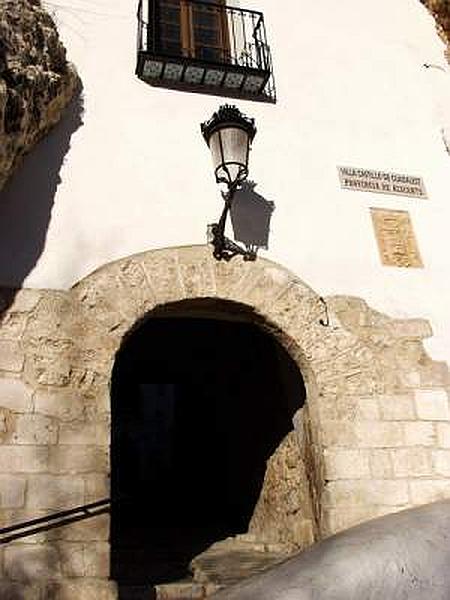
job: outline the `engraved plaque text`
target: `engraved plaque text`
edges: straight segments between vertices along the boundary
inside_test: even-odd
[[[350,167],[338,167],[339,177],[342,188],[357,191],[364,191],[420,198],[427,198],[426,190],[422,178],[414,176],[374,170]]]
[[[371,208],[371,214],[379,249],[382,264],[388,266],[418,268],[422,268],[423,265],[414,234],[409,213],[406,211],[400,211],[383,209]]]

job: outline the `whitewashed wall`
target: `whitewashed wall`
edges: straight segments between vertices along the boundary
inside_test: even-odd
[[[238,101],[239,108],[257,120],[258,131],[251,159],[251,176],[258,184],[257,191],[275,204],[268,252],[260,253],[294,271],[319,293],[363,296],[374,308],[394,316],[430,318],[436,335],[427,345],[434,359],[450,360],[450,268],[448,228],[450,221],[450,161],[441,134],[450,123],[450,72],[432,19],[418,0],[314,0],[290,0],[282,3],[271,0],[245,0],[240,6],[263,10],[273,54],[279,101],[276,106]],[[45,3],[55,16],[70,59],[77,65],[84,85],[83,125],[74,132],[62,165],[42,254],[23,282],[27,287],[66,288],[105,262],[148,249],[206,242],[206,224],[216,219],[223,205],[212,175],[209,154],[198,127],[226,99],[149,87],[135,77],[136,1],[127,0],[60,0]],[[371,221],[369,206],[409,210],[425,269],[403,269],[381,266]],[[429,195],[425,200],[340,190],[336,165],[347,165],[422,175]],[[19,172],[4,193],[3,205],[13,206],[19,196],[33,203],[33,176],[21,181]],[[0,266],[2,284],[17,284],[13,273]],[[14,210],[10,208],[9,221],[0,219],[0,229],[11,231]]]

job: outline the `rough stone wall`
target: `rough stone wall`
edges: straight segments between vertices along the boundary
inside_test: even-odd
[[[50,512],[109,497],[109,380],[115,354],[127,332],[156,306],[202,298],[224,299],[249,307],[249,317],[279,339],[300,367],[307,389],[307,404],[294,424],[310,489],[313,517],[319,538],[379,515],[450,496],[450,422],[447,365],[430,360],[421,341],[432,333],[426,320],[394,320],[369,308],[362,300],[345,297],[329,298],[330,327],[323,327],[324,307],[320,297],[294,275],[269,261],[217,263],[211,256],[210,247],[200,246],[147,252],[109,264],[86,278],[68,292],[20,290],[4,313],[0,330],[0,444],[0,518],[3,526]],[[16,593],[18,598],[104,599],[115,597],[114,584],[108,580],[108,517],[102,516],[80,524],[60,528],[0,547],[0,598]],[[285,471],[295,453],[289,441],[289,448],[282,447],[269,464],[267,481],[272,482],[262,495],[276,499],[273,487],[280,481],[279,497],[291,490]],[[294,526],[301,528],[304,514]],[[268,515],[278,519],[275,510]]]
[[[306,548],[314,542],[316,532],[311,499],[310,483],[298,438],[295,432],[291,432],[285,438],[268,462],[263,487],[249,527],[249,532],[264,541],[284,544],[289,550],[296,551]]]
[[[65,50],[59,39],[55,25],[48,13],[43,9],[39,0],[0,0],[0,189],[26,152],[58,122],[64,109],[72,97],[79,84],[75,69],[67,62]]]
[[[422,3],[428,8],[435,18],[437,26],[438,32],[447,46],[446,54],[447,60],[450,60],[450,3],[446,0],[421,0]]]

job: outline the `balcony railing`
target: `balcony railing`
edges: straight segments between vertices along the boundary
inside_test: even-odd
[[[138,11],[137,75],[143,80],[154,85],[226,96],[272,102],[276,99],[271,56],[262,13],[201,0],[140,0]]]

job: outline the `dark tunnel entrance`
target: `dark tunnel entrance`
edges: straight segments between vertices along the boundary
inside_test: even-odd
[[[191,316],[151,317],[129,335],[116,356],[112,379],[111,576],[122,588],[173,582],[189,578],[189,562],[216,541],[246,532],[263,484],[267,461],[293,426],[292,418],[305,401],[305,388],[296,364],[275,338],[253,323]]]

